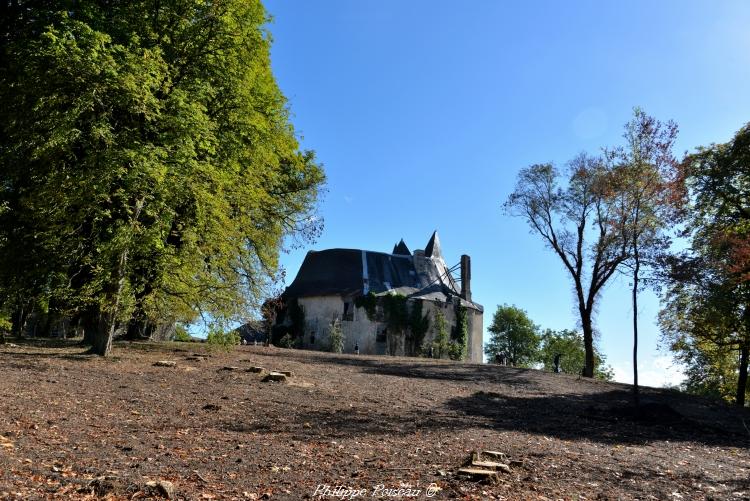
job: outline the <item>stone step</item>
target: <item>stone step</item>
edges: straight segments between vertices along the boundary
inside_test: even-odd
[[[493,481],[499,479],[496,471],[477,468],[464,467],[458,470],[458,474],[468,476],[478,480]]]
[[[278,372],[270,372],[269,374],[264,377],[262,381],[265,382],[285,382],[287,377],[286,375]]]
[[[161,367],[175,367],[176,365],[176,361],[162,360],[155,363],[154,362],[154,366]]]
[[[496,471],[501,471],[505,473],[510,473],[510,467],[506,464],[497,462],[487,461],[472,461],[471,467],[480,468]]]

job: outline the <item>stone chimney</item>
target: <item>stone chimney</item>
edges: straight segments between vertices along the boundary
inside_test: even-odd
[[[470,286],[471,282],[471,270],[470,257],[467,255],[462,255],[460,263],[461,283],[461,288],[460,297],[468,301],[471,301],[471,290]]]

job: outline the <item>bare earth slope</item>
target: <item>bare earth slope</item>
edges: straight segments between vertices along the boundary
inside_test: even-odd
[[[207,352],[201,344],[117,344],[115,359],[105,360],[82,354],[82,348],[66,342],[56,347],[28,342],[15,346],[0,346],[0,499],[81,499],[102,496],[114,499],[139,499],[158,491],[146,486],[147,481],[171,481],[177,499],[312,499],[319,484],[365,490],[367,499],[381,486],[428,499],[428,485],[433,499],[748,499],[750,495],[750,413],[715,402],[657,389],[644,391],[647,413],[634,417],[627,407],[629,387],[537,371],[406,358],[350,356],[259,347],[242,347],[230,353]],[[474,449],[504,452],[512,469],[492,485],[460,477],[455,473]],[[287,383],[261,382],[262,374],[245,371],[252,366],[293,371]],[[153,366],[159,360],[175,360],[176,367]],[[379,495],[399,493],[380,489]]]

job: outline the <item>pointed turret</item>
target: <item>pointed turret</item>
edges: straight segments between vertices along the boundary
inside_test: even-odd
[[[407,256],[411,255],[411,253],[409,249],[405,243],[403,239],[401,239],[399,243],[395,245],[392,254],[397,255],[407,255]]]
[[[426,257],[442,258],[442,255],[439,238],[437,232],[438,231],[434,231],[426,247],[424,252]]]

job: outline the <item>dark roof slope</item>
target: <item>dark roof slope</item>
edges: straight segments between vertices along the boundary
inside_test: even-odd
[[[367,266],[368,290],[377,293],[382,292],[401,287],[419,287],[419,281],[413,261],[410,255],[404,256],[365,251]]]
[[[362,251],[353,249],[331,249],[320,251],[312,251],[308,252],[294,281],[286,290],[284,294],[297,297],[312,295],[329,295],[333,294],[350,295],[361,294],[363,285],[362,260]]]

